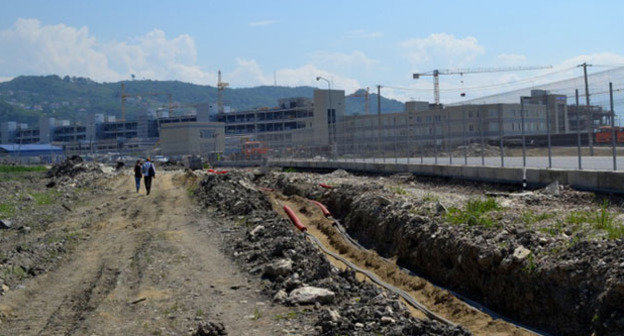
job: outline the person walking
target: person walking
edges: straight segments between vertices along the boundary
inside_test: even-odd
[[[152,179],[156,178],[155,177],[155,168],[149,157],[148,157],[145,162],[142,166],[142,172],[144,179],[145,186],[147,194],[148,195],[150,194],[151,188]]]
[[[137,161],[134,167],[134,174],[136,186],[136,188],[137,194],[140,190],[141,179],[143,175],[142,172],[142,165],[141,160],[137,160]]]

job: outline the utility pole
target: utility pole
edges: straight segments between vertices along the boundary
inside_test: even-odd
[[[575,89],[575,97],[576,115],[577,137],[577,141],[578,163],[578,167],[580,171],[582,168],[582,162],[581,141],[580,119],[579,95],[579,93],[578,89]]]
[[[377,85],[377,90],[378,94],[377,101],[378,126],[377,137],[377,141],[378,153],[381,154],[381,106],[380,93],[381,85]]]
[[[122,121],[125,121],[125,102],[126,98],[125,91],[125,85],[122,81],[121,86],[121,117]]]
[[[616,149],[616,143],[615,120],[614,103],[613,96],[613,89],[612,82],[609,82],[610,105],[611,123],[611,130],[612,144],[613,166],[613,170],[615,171],[617,170]]]
[[[585,94],[586,100],[586,104],[588,119],[588,141],[590,152],[590,156],[594,156],[593,143],[594,128],[590,105],[590,98],[588,86],[587,67],[592,65],[585,62],[578,67],[583,67],[584,74]]]

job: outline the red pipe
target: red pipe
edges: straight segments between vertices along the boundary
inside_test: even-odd
[[[300,221],[296,215],[291,208],[286,205],[284,205],[283,208],[293,223],[299,230],[303,232],[307,231],[307,229]]]
[[[208,169],[207,172],[211,173],[215,173],[215,170],[213,169]]]
[[[330,185],[322,183],[320,183],[319,186],[320,186],[327,189],[333,189],[334,187]]]
[[[321,203],[313,200],[310,200],[310,202],[311,202],[319,208],[320,208],[324,216],[327,217],[331,216],[331,214],[327,208]]]
[[[221,175],[221,174],[225,174],[229,171],[226,170],[222,170],[224,171],[217,171],[214,173]]]
[[[272,188],[263,187],[259,187],[257,188],[263,191],[267,191],[271,192],[275,190]]]

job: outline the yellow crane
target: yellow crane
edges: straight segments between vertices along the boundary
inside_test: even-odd
[[[229,86],[229,83],[225,82],[222,81],[222,77],[220,69],[218,72],[218,80],[217,84],[218,94],[218,113],[223,113],[223,104],[222,97],[224,89]]]
[[[506,67],[484,68],[449,69],[440,70],[436,69],[428,72],[418,73],[413,73],[413,79],[417,79],[423,76],[432,76],[433,80],[434,100],[436,105],[440,105],[439,75],[460,75],[478,73],[508,72],[515,71],[522,71],[546,69],[553,68],[549,65],[547,66],[528,66]]]
[[[365,99],[365,114],[368,115],[369,115],[369,104],[370,88],[368,87],[366,87],[365,92],[361,93],[354,93],[348,96],[349,97],[364,97]],[[361,90],[356,91],[357,92]]]

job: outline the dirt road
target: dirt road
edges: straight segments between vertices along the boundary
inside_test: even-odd
[[[146,196],[143,189],[139,195],[134,190],[132,177],[128,175],[118,176],[106,182],[112,191],[96,199],[89,205],[76,209],[69,219],[56,225],[79,231],[83,241],[56,269],[27,281],[21,289],[12,290],[0,299],[0,335],[144,335],[188,334],[202,322],[222,322],[230,335],[279,335],[287,328],[298,328],[285,321],[277,321],[271,317],[289,313],[287,308],[271,304],[267,298],[258,293],[262,283],[243,274],[220,250],[219,228],[212,219],[199,211],[190,200],[185,187],[178,181],[182,173],[164,173],[155,180],[152,195]]]

